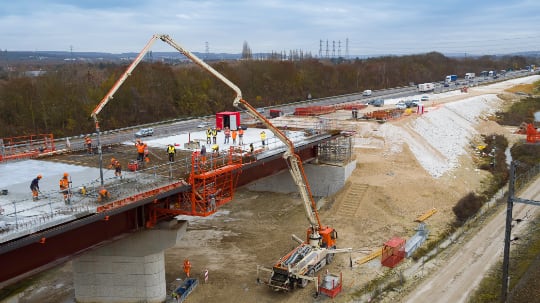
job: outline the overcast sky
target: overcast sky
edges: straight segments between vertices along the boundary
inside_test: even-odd
[[[489,54],[536,50],[540,50],[540,0],[439,0],[435,1],[421,0],[374,0],[312,1],[288,0],[221,0],[33,0],[3,0],[0,7],[0,49],[11,51],[37,51],[48,50],[81,52],[86,51],[118,53],[127,52],[139,52],[154,33],[168,34],[177,42],[190,51],[205,52],[207,45],[210,52],[240,53],[245,40],[253,52],[276,52],[300,49],[311,52],[313,56],[326,55],[328,40],[328,54],[332,56],[347,55],[347,38],[349,55],[392,54],[406,54],[436,51],[446,53]],[[151,50],[157,51],[174,51],[170,46],[157,42]]]

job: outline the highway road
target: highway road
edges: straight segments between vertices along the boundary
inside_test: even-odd
[[[202,130],[196,126],[203,122],[209,122],[213,126],[215,119],[214,115],[200,117],[192,117],[162,121],[156,123],[141,125],[119,129],[111,130],[102,130],[101,137],[101,142],[103,146],[122,142],[135,140],[134,133],[141,128],[152,127],[154,130],[154,137],[164,137],[173,134]],[[411,86],[401,87],[387,89],[373,90],[372,96],[363,96],[361,92],[357,93],[307,100],[263,108],[267,116],[270,109],[279,109],[285,114],[293,114],[297,107],[334,105],[352,102],[356,102],[367,103],[372,100],[377,99],[404,98],[411,96],[420,94],[415,85]],[[532,73],[525,71],[510,71],[494,80],[493,77],[477,77],[471,81],[459,79],[457,83],[453,83],[448,87],[443,86],[444,81],[437,82],[435,88],[435,93],[440,93],[458,89],[464,86],[474,86],[496,82],[531,75]],[[85,149],[83,135],[69,137],[71,149]],[[67,138],[60,138],[55,140],[56,149],[66,149]],[[97,144],[96,138],[97,134],[92,134],[93,145]],[[247,119],[247,113],[243,112],[241,120]]]

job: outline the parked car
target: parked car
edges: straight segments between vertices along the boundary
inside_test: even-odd
[[[421,97],[421,101],[429,101],[429,96],[425,95]]]
[[[364,90],[362,94],[364,96],[371,96],[372,94],[372,90]]]
[[[369,102],[367,103],[376,107],[380,107],[384,105],[384,99],[377,99],[373,100]]]
[[[422,104],[421,100],[416,99],[411,101],[413,102],[412,103],[414,107],[416,107],[421,104]]]
[[[404,103],[406,102],[400,101],[397,103],[395,104],[397,105],[395,105],[397,109],[406,109],[407,107],[408,106]]]
[[[135,137],[142,137],[151,136],[155,133],[154,132],[153,128],[143,128],[145,129],[141,129],[135,133]]]
[[[198,128],[206,128],[210,127],[210,123],[208,122],[202,122],[198,124],[197,127]]]

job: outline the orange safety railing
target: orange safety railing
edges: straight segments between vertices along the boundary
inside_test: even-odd
[[[295,110],[294,115],[303,116],[310,116],[326,114],[332,113],[336,111],[336,109],[332,106],[313,106],[309,107],[303,107],[295,108]]]
[[[385,120],[389,120],[396,119],[402,116],[403,114],[403,110],[399,109],[390,109],[388,110],[379,110],[367,113],[364,114],[363,118],[368,119]]]
[[[0,139],[0,161],[14,160],[37,157],[39,154],[55,151],[54,138],[52,134],[40,134],[36,135],[13,137]]]

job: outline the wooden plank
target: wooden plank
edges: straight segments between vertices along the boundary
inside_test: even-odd
[[[359,265],[361,265],[370,261],[382,255],[382,248],[380,249],[378,249],[369,254],[370,255],[365,256],[357,261],[355,262]]]
[[[423,214],[419,216],[415,219],[415,222],[419,222],[419,223],[424,221],[430,217],[437,212],[437,210],[436,208],[432,208]]]

